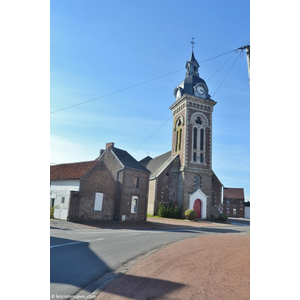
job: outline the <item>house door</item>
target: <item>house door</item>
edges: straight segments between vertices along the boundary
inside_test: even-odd
[[[193,210],[196,211],[197,215],[197,218],[201,218],[201,202],[198,198],[197,201],[196,199],[193,206]]]
[[[70,221],[77,221],[79,216],[80,201],[81,197],[80,196],[80,192],[76,191],[70,191],[69,207],[68,212],[67,220]]]

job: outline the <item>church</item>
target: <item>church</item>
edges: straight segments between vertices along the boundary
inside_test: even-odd
[[[153,215],[157,214],[160,202],[169,203],[181,207],[183,213],[188,209],[195,210],[199,219],[208,219],[218,216],[221,208],[222,198],[222,184],[212,169],[212,117],[213,109],[216,103],[210,96],[207,84],[199,75],[199,65],[192,50],[190,60],[186,62],[186,75],[183,81],[174,89],[175,102],[170,107],[173,117],[173,124],[170,132],[172,136],[172,147],[170,151],[154,158],[148,156],[138,162],[126,151],[115,147],[113,143],[106,143],[106,149],[101,149],[99,157],[92,161],[55,165],[50,167],[50,205],[54,210],[54,218],[63,219],[71,221],[98,220],[126,220],[143,221],[147,219],[147,213]]]
[[[211,98],[207,84],[199,75],[199,64],[192,49],[190,60],[185,63],[186,73],[184,80],[174,89],[175,102],[170,107],[173,116],[172,137],[172,150],[154,158],[147,156],[139,162],[150,171],[148,199],[148,214],[155,215],[158,211],[158,207],[160,202],[168,203],[172,201],[172,204],[181,206],[183,212],[188,209],[194,209],[197,214],[197,218],[204,219],[211,218],[219,215],[222,198],[222,184],[212,169],[212,115],[214,107],[217,103]]]

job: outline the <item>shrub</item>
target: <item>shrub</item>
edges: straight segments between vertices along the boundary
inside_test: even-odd
[[[186,218],[190,220],[195,220],[197,216],[197,214],[194,210],[188,209],[190,210],[186,210],[185,213]]]
[[[222,222],[226,222],[228,219],[228,217],[226,213],[221,213],[220,212],[219,217],[218,219],[222,221]]]
[[[51,207],[50,210],[50,218],[53,218],[54,211],[54,207]]]
[[[182,212],[181,207],[180,207],[176,205],[174,206],[173,207],[172,202],[166,203],[160,202],[159,205],[158,214],[156,214],[160,217],[171,218],[181,218],[182,216]]]

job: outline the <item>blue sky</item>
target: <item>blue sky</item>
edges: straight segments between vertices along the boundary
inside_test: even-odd
[[[208,85],[210,95],[217,102],[213,114],[213,169],[225,187],[244,187],[246,201],[250,199],[250,91],[246,53],[233,52],[211,59],[214,57],[250,43],[250,12],[249,1],[217,0],[210,1],[172,0],[157,1],[129,0],[94,1],[52,0],[50,6],[50,163],[60,163],[92,160],[97,157],[100,149],[108,142],[114,142],[116,147],[126,150],[138,160],[148,155],[154,157],[171,150],[172,116],[169,108],[175,100],[173,93],[174,89],[185,77],[185,64],[191,54],[191,37],[195,37],[194,54],[200,64],[199,73]]]

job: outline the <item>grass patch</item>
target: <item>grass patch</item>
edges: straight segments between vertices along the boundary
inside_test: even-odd
[[[150,214],[147,214],[147,217],[155,218],[159,218],[160,217],[156,215],[154,216]]]

